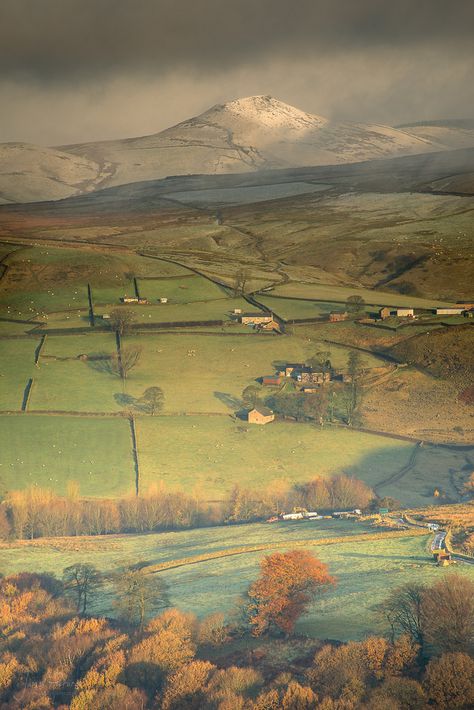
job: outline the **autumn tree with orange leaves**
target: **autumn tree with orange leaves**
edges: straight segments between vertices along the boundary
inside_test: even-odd
[[[259,578],[249,587],[247,612],[253,636],[259,636],[268,631],[278,630],[288,634],[293,631],[296,621],[306,610],[317,594],[335,583],[335,579],[329,574],[327,566],[311,553],[303,550],[294,550],[284,553],[275,553],[264,558],[261,564],[261,572]]]

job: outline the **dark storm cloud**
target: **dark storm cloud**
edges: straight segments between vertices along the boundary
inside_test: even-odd
[[[0,0],[0,70],[4,78],[17,78],[56,81],[106,76],[124,71],[161,74],[186,68],[207,72],[243,65],[272,58],[327,55],[352,49],[397,47],[401,49],[427,44],[434,48],[454,47],[468,52],[474,24],[474,3],[470,0],[393,0],[389,2],[382,0]]]

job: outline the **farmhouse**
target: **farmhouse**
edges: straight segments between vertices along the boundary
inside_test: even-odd
[[[337,322],[344,321],[348,319],[348,313],[346,312],[330,312],[329,315],[329,322]]]
[[[244,313],[240,315],[240,322],[245,325],[257,325],[265,323],[269,323],[274,320],[272,314],[266,314],[262,312],[255,312],[253,313]]]
[[[329,372],[314,371],[312,367],[306,365],[301,363],[287,363],[279,372],[280,377],[290,377],[303,384],[315,384],[320,385],[325,383],[331,381],[331,373]]]
[[[280,375],[284,377],[291,377],[293,372],[303,370],[306,366],[302,363],[287,363],[279,372]]]
[[[264,425],[275,420],[275,416],[272,410],[264,406],[259,405],[248,412],[247,418],[249,423]]]
[[[391,314],[391,309],[387,307],[384,307],[379,310],[379,317],[383,320],[390,318]]]

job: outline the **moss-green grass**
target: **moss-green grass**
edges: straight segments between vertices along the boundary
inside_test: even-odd
[[[155,301],[163,297],[169,298],[169,303],[189,303],[195,301],[209,301],[228,297],[228,293],[217,285],[212,282],[197,275],[186,275],[180,278],[170,279],[138,279],[138,283],[140,296],[146,298],[151,301]]]
[[[412,306],[416,308],[429,308],[434,306],[443,305],[446,303],[435,299],[431,300],[429,299],[363,288],[358,288],[320,284],[315,284],[291,282],[280,286],[276,286],[274,290],[275,295],[291,298],[305,298],[336,302],[337,303],[345,303],[348,297],[355,295],[361,296],[367,304],[372,304],[392,306]]]
[[[23,488],[31,484],[54,489],[57,493],[65,494],[69,480],[78,481],[82,495],[104,497],[126,495],[134,491],[135,485],[131,438],[128,421],[122,418],[108,419],[94,419],[40,415],[0,416],[0,449],[1,453],[0,480],[0,492]]]
[[[239,409],[242,390],[264,375],[273,374],[279,362],[304,362],[321,347],[329,352],[333,366],[342,368],[346,366],[348,350],[342,346],[322,345],[315,340],[302,337],[281,337],[255,333],[248,329],[249,337],[220,333],[204,335],[199,333],[130,335],[123,338],[123,347],[133,346],[142,349],[139,364],[130,372],[125,385],[101,362],[76,360],[79,354],[112,354],[115,350],[115,340],[112,333],[98,333],[93,331],[77,336],[47,336],[39,368],[35,373],[35,385],[31,405],[33,409],[103,412],[114,411],[123,408],[122,392],[137,400],[148,386],[157,385],[163,389],[165,397],[164,411],[168,413],[207,412],[233,413]],[[361,357],[366,368],[380,365],[380,361],[368,354]],[[273,390],[262,388],[262,397],[268,396]],[[72,359],[64,361],[53,359],[49,356]]]
[[[24,392],[29,378],[35,375],[34,357],[35,351],[39,344],[39,339],[33,338],[29,339],[6,339],[0,340],[0,410],[21,410]]]
[[[287,320],[302,318],[327,318],[329,313],[333,311],[343,310],[340,303],[329,302],[309,301],[287,298],[276,298],[269,296],[262,296],[258,295],[258,300],[279,316]]]
[[[277,479],[292,482],[304,482],[318,475],[325,477],[344,472],[359,477],[372,486],[405,466],[413,448],[412,444],[358,432],[338,429],[320,429],[308,424],[293,424],[286,422],[274,422],[263,427],[233,420],[229,417],[170,417],[145,417],[137,420],[141,491],[145,491],[150,485],[163,481],[170,488],[182,488],[188,491],[195,489],[207,499],[221,498],[230,491],[235,484],[256,489],[269,486]],[[410,497],[408,487],[404,498]]]
[[[387,595],[390,589],[413,580],[430,583],[452,573],[452,569],[440,569],[433,565],[428,549],[428,536],[351,542],[350,535],[364,532],[365,526],[348,521],[332,521],[298,522],[271,525],[261,524],[214,528],[162,534],[45,541],[12,545],[10,549],[2,549],[1,573],[6,574],[35,569],[60,575],[63,568],[74,563],[87,562],[94,565],[105,575],[120,568],[125,564],[140,562],[151,565],[168,560],[183,558],[245,545],[287,542],[290,550],[294,541],[347,536],[348,542],[308,548],[327,564],[331,573],[337,577],[338,584],[315,602],[309,612],[298,624],[298,630],[312,636],[345,640],[361,638],[376,628],[371,608]],[[168,587],[171,604],[200,616],[221,610],[230,618],[239,597],[256,577],[261,559],[270,550],[203,562],[166,571],[152,576],[152,580],[164,580]],[[91,612],[113,614],[113,590],[106,585],[92,603]],[[457,566],[456,571],[474,579],[474,567]]]

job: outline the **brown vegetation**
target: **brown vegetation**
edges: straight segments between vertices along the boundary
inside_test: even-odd
[[[51,708],[78,710],[121,708],[129,710],[311,710],[316,707],[326,710],[414,710],[471,708],[474,701],[474,659],[467,651],[435,652],[427,664],[420,656],[418,645],[405,633],[390,641],[381,637],[369,637],[363,641],[334,645],[326,643],[308,655],[309,648],[300,638],[300,652],[306,652],[296,663],[287,662],[299,641],[262,640],[252,652],[240,651],[248,642],[248,629],[223,624],[223,620],[209,617],[201,621],[176,609],[168,609],[139,628],[127,622],[112,622],[103,618],[80,618],[64,596],[61,582],[45,575],[22,574],[0,579],[0,708],[7,710],[46,710]],[[279,649],[287,652],[279,660]]]
[[[177,491],[170,492],[154,488],[141,495],[118,499],[84,499],[79,497],[77,485],[70,484],[68,496],[59,496],[50,490],[32,486],[22,491],[11,491],[0,506],[0,539],[34,539],[40,537],[49,537],[108,534],[121,532],[130,533],[189,528],[226,522],[244,522],[261,519],[297,507],[332,509],[343,508],[366,507],[373,496],[372,492],[362,481],[344,476],[338,476],[332,479],[315,479],[307,484],[297,485],[272,485],[262,491],[247,490],[235,487],[228,499],[218,507],[203,502],[200,498]]]

